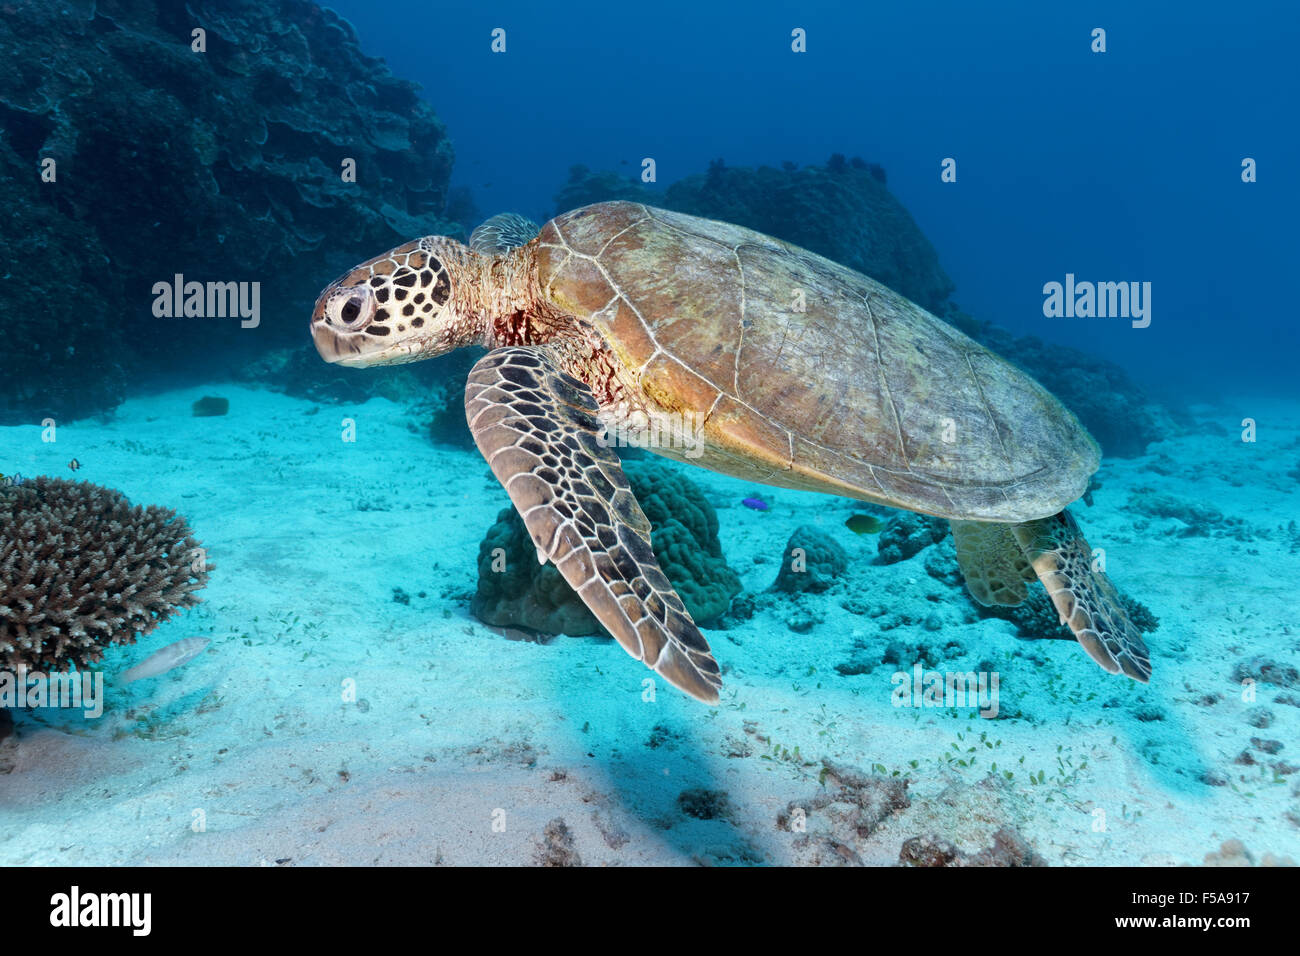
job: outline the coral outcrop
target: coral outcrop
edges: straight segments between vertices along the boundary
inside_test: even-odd
[[[0,489],[0,669],[15,671],[22,668],[50,673],[85,667],[101,659],[107,646],[132,642],[180,610],[199,604],[195,592],[205,586],[210,568],[185,519],[163,506],[135,507],[118,491],[93,484],[41,477]]]
[[[308,0],[193,0],[189,4],[136,0],[67,0],[8,4],[0,21],[0,126],[0,184],[9,218],[0,234],[0,296],[12,321],[0,346],[0,363],[23,371],[0,379],[0,424],[82,416],[111,408],[122,399],[127,378],[233,364],[270,346],[300,342],[307,310],[326,281],[371,255],[416,235],[460,230],[442,220],[453,154],[445,131],[414,85],[394,78],[382,63],[363,54],[349,24]],[[159,318],[153,313],[155,283],[170,283],[178,273],[188,282],[259,282],[259,326],[242,329],[240,317]],[[347,160],[355,161],[355,182],[342,177]],[[203,50],[197,50],[194,30],[202,30]]]
[[[650,190],[638,181],[611,171],[594,172],[584,165],[576,164],[569,168],[569,180],[554,194],[555,215],[583,206],[600,202],[620,200],[647,203],[651,205],[663,206],[662,194]]]
[[[889,520],[877,538],[878,564],[893,564],[912,557],[925,548],[944,539],[949,532],[948,521],[911,512],[899,512]]]
[[[697,623],[708,624],[721,616],[740,587],[739,578],[726,563],[718,537],[718,523],[715,510],[695,483],[670,466],[653,461],[626,461],[622,464],[630,485],[652,526],[652,548],[663,570]],[[470,609],[482,622],[499,627],[521,628],[544,634],[592,635],[605,632],[553,564],[539,565],[535,547],[515,509],[504,509],[480,545],[478,586]]]
[[[791,801],[777,816],[778,829],[797,834],[794,841],[796,847],[811,851],[810,862],[820,865],[863,865],[859,852],[887,819],[911,806],[907,779],[866,772],[854,767],[822,759],[821,788],[805,801]]]
[[[848,554],[834,539],[815,526],[806,525],[796,528],[788,540],[781,559],[781,566],[773,586],[775,589],[789,593],[806,592],[820,593],[830,588],[834,581],[846,572],[848,564]]]

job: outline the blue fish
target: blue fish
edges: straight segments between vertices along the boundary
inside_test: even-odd
[[[754,497],[750,497],[742,500],[742,504],[751,509],[759,511],[765,511],[769,510],[769,505],[760,498]]]

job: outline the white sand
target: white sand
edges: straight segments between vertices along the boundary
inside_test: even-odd
[[[51,446],[34,427],[0,429],[4,471],[67,476],[74,456],[84,478],[184,513],[216,565],[203,604],[105,659],[109,710],[97,721],[59,710],[17,714],[17,734],[0,744],[0,864],[534,863],[548,822],[562,817],[583,864],[769,863],[896,862],[903,839],[935,832],[973,853],[1001,826],[1014,826],[1050,864],[1196,864],[1228,838],[1239,837],[1254,854],[1300,855],[1300,774],[1275,774],[1269,764],[1300,760],[1300,707],[1274,703],[1280,689],[1261,684],[1257,703],[1272,711],[1271,727],[1250,727],[1233,666],[1256,655],[1300,664],[1292,591],[1300,563],[1277,531],[1271,540],[1176,536],[1177,519],[1147,519],[1128,507],[1137,488],[1160,490],[1269,529],[1300,517],[1300,404],[1201,410],[1230,431],[1169,440],[1141,459],[1106,463],[1095,507],[1075,509],[1119,586],[1151,607],[1163,623],[1149,638],[1156,675],[1148,688],[1104,673],[1072,642],[1017,640],[1009,623],[976,619],[965,597],[925,573],[926,552],[895,566],[874,566],[875,539],[845,530],[851,501],[761,488],[690,468],[718,509],[725,552],[751,592],[770,586],[786,539],[798,524],[820,524],[854,556],[847,582],[800,604],[823,618],[804,635],[784,625],[796,606],[783,598],[734,629],[707,631],[724,672],[723,704],[710,710],[659,681],[654,702],[641,699],[646,670],[609,641],[563,637],[547,646],[505,641],[468,616],[479,541],[507,499],[477,455],[432,446],[389,401],[340,409],[229,385],[129,400],[111,423],[63,425]],[[939,666],[957,672],[991,660],[1000,674],[1001,720],[981,720],[969,710],[893,708],[889,665],[849,678],[835,672],[857,642],[877,652],[891,641],[962,644],[965,653]],[[791,802],[811,808],[822,760],[908,776],[911,805],[875,826],[844,802],[808,811],[808,835],[780,829],[776,817]],[[212,638],[209,649],[179,671],[120,687],[113,678],[163,645],[195,634]],[[726,794],[713,820],[685,815],[678,795],[694,787]],[[1232,763],[1254,737],[1283,741],[1285,749],[1251,767]],[[189,405],[204,393],[230,397],[229,416],[193,420]],[[1242,445],[1237,423],[1246,414],[1260,421],[1260,442]],[[853,614],[839,606],[849,596],[885,608],[879,617]],[[774,507],[762,514],[738,505],[757,490]],[[356,419],[357,442],[340,441],[343,417]],[[409,606],[392,600],[395,586],[411,594]],[[1222,787],[1201,782],[1205,772],[1222,774]],[[767,759],[778,746],[800,757]],[[343,700],[350,679],[360,702]],[[919,623],[937,614],[941,631]]]

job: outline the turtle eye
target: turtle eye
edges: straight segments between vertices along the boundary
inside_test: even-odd
[[[363,288],[354,291],[330,310],[333,314],[332,323],[351,330],[356,329],[365,324],[371,317],[373,310],[372,298],[368,289]]]

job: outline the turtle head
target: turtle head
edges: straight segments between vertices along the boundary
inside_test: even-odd
[[[398,247],[356,267],[329,285],[319,296],[310,321],[311,334],[320,355],[329,363],[352,367],[408,363],[433,357],[482,339],[483,331],[476,317],[461,304],[469,301],[457,284],[467,282],[477,256],[458,241],[444,237],[426,237]]]

